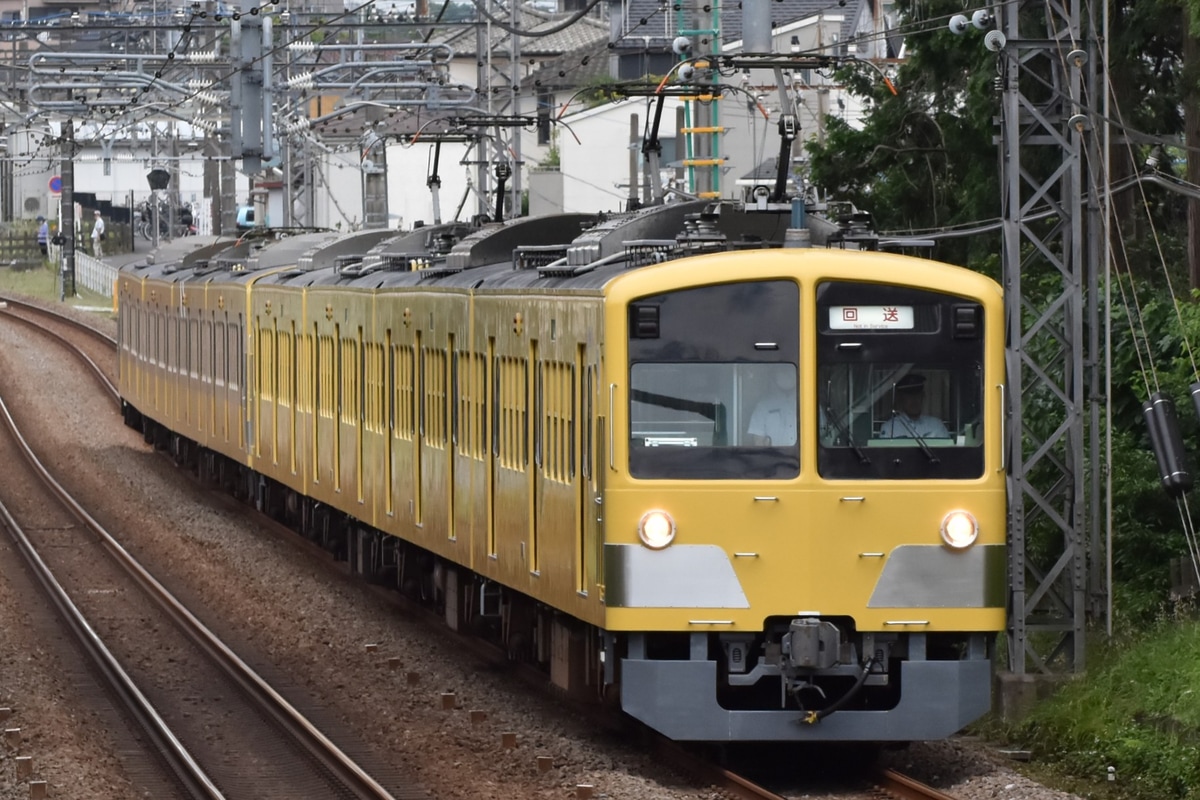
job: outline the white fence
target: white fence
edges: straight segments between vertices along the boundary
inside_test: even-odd
[[[75,254],[75,271],[77,284],[110,298],[114,295],[118,270],[114,267],[95,257],[82,253],[77,250]]]
[[[118,268],[94,257],[77,248],[75,252],[75,282],[77,287],[82,286],[103,296],[110,298],[114,296],[116,282],[118,275]],[[59,276],[61,281],[62,271],[62,248],[51,246],[48,254],[51,260],[60,264]]]

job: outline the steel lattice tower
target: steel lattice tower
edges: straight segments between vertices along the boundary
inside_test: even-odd
[[[1104,598],[1100,457],[1099,268],[1103,236],[1096,186],[1105,170],[1098,158],[1097,96],[1098,36],[1095,20],[1082,18],[1080,0],[1027,0],[996,6],[999,35],[989,33],[989,49],[999,49],[999,84],[1002,90],[999,139],[1003,230],[1002,269],[1007,300],[1008,386],[991,388],[1006,395],[1011,412],[1005,434],[1009,472],[1011,612],[1009,622],[1009,668],[1017,675],[1079,672],[1084,668],[1088,601]],[[1021,282],[1034,266],[1042,274],[1048,268],[1060,278],[1054,290]],[[1053,545],[1031,548],[1032,537]]]

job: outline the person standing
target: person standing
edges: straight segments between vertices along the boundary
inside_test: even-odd
[[[49,228],[48,222],[44,216],[40,215],[37,218],[38,227],[37,234],[37,243],[44,260],[48,258],[48,247],[50,239]]]
[[[105,237],[105,232],[106,226],[99,209],[94,211],[94,223],[91,234],[94,256],[97,258],[103,258],[103,241]]]

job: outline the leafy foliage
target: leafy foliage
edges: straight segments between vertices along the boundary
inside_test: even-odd
[[[874,72],[855,70],[841,74],[851,91],[865,99],[867,113],[863,130],[856,130],[838,119],[829,119],[825,143],[810,143],[813,182],[839,199],[847,199],[873,214],[877,229],[893,231],[936,228],[999,217],[998,153],[992,137],[999,96],[992,90],[996,56],[980,47],[964,47],[962,38],[950,33],[942,20],[961,11],[961,3],[936,0],[918,5],[898,2],[913,22],[929,19],[927,31],[910,38],[908,60],[900,66],[895,82],[899,94],[893,94]],[[949,242],[939,245],[938,259],[962,264],[998,251],[999,233]]]
[[[1169,564],[1172,559],[1187,553],[1181,510],[1162,488],[1142,408],[1153,392],[1160,392],[1176,405],[1185,451],[1195,453],[1200,445],[1200,426],[1191,399],[1191,385],[1200,379],[1197,369],[1200,353],[1193,351],[1200,338],[1200,305],[1186,298],[1174,299],[1164,286],[1147,284],[1135,289],[1125,288],[1121,303],[1112,310],[1112,384],[1113,454],[1110,462],[1113,517],[1114,610],[1120,622],[1135,627],[1149,622],[1168,605],[1170,584]]]

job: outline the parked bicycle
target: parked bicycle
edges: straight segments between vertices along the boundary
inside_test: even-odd
[[[145,200],[136,207],[134,214],[134,222],[138,235],[151,242],[154,238],[155,219],[157,220],[158,240],[168,240],[179,237],[195,235],[197,231],[193,214],[190,204],[185,203],[172,210],[167,202],[159,200],[157,204],[157,212],[154,204],[149,200]]]

